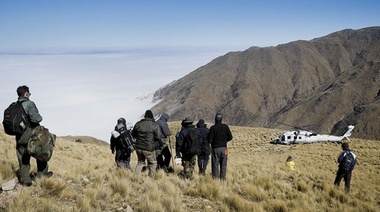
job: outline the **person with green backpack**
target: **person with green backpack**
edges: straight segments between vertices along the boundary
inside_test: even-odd
[[[47,161],[36,159],[37,165],[37,173],[30,173],[30,161],[31,155],[28,153],[27,148],[28,142],[33,133],[33,129],[38,126],[40,126],[40,123],[43,119],[38,110],[34,102],[29,99],[31,94],[28,86],[24,85],[17,88],[18,100],[21,103],[28,121],[29,122],[22,134],[16,134],[16,148],[17,156],[19,164],[18,177],[20,184],[27,187],[32,185],[32,178],[41,176],[50,177],[54,174],[48,171],[49,167]]]

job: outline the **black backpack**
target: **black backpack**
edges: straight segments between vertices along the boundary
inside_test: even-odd
[[[346,154],[343,161],[343,168],[345,171],[349,171],[353,170],[356,163],[356,160],[354,156],[350,151],[346,151]]]
[[[197,154],[199,150],[199,140],[198,131],[194,128],[190,128],[187,133],[183,142],[183,153],[192,154]]]
[[[30,126],[28,119],[24,110],[21,102],[17,101],[18,102],[13,102],[9,107],[5,109],[4,113],[3,122],[2,122],[4,129],[5,133],[9,135],[20,135],[24,132],[26,128]]]
[[[131,134],[130,133],[123,124],[120,124],[116,126],[116,131],[118,131],[120,135],[117,139],[118,139],[122,147],[123,152],[128,153],[128,154],[133,152],[135,149]]]

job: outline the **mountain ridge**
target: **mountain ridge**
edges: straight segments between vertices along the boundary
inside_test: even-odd
[[[357,30],[347,29],[307,41],[301,40],[270,47],[252,47],[240,52],[231,52],[216,58],[185,76],[155,91],[154,98],[158,103],[151,108],[155,114],[166,112],[171,116],[171,120],[177,121],[189,116],[196,120],[202,118],[211,123],[216,112],[222,112],[226,123],[239,126],[283,128],[282,123],[295,126],[311,126],[310,130],[326,133],[338,134],[346,128],[349,123],[356,126],[353,135],[361,138],[374,139],[380,139],[380,127],[372,126],[376,121],[368,121],[377,117],[379,102],[374,100],[379,95],[380,85],[380,27],[370,27]],[[359,108],[365,112],[354,111]]]

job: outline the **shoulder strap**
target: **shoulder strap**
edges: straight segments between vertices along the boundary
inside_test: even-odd
[[[27,123],[24,123],[29,127],[31,126],[30,122],[29,117],[26,112],[24,108],[22,103],[28,100],[22,101],[18,101],[20,100],[16,101],[16,103],[20,105],[23,112],[23,118],[24,116],[23,120]]]

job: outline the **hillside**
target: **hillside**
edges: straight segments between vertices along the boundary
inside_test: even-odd
[[[169,84],[155,92],[155,99],[157,103],[152,109],[155,115],[166,111],[171,116],[171,120],[177,121],[191,115],[195,120],[202,118],[212,123],[216,111],[223,113],[227,123],[238,126],[264,127],[289,129],[286,125],[301,127],[305,126],[309,129],[322,133],[331,133],[338,134],[350,124],[355,125],[354,136],[367,139],[380,139],[380,125],[376,124],[380,110],[378,99],[380,95],[380,27],[372,27],[356,30],[347,29],[308,41],[301,40],[266,48],[253,47],[241,52],[230,52],[213,60],[180,79]]]
[[[338,189],[332,185],[337,167],[336,159],[341,150],[339,143],[320,143],[288,146],[282,145],[272,145],[267,142],[280,131],[271,129],[230,126],[234,137],[229,144],[229,152],[227,180],[223,182],[211,179],[209,165],[206,176],[199,176],[197,167],[195,171],[194,180],[182,180],[175,174],[166,174],[161,171],[151,180],[144,171],[141,176],[136,176],[130,171],[116,169],[113,157],[108,146],[94,143],[76,142],[62,137],[58,138],[52,159],[49,163],[50,168],[54,173],[53,177],[37,179],[30,188],[17,185],[14,191],[0,193],[0,211],[177,211],[325,211],[377,211],[380,206],[380,161],[379,156],[380,142],[352,138],[349,144],[358,157],[358,164],[353,172],[350,194],[344,193],[343,186]],[[4,134],[1,128],[0,133],[0,183],[13,178],[18,166],[15,151],[15,142],[13,138]],[[296,163],[296,170],[292,171],[283,166],[288,155],[293,157]],[[172,132],[179,130],[180,122],[168,123]],[[132,167],[136,166],[136,156],[134,152],[132,159]],[[31,159],[32,170],[36,170],[35,161]],[[177,174],[181,169],[177,164],[174,168]]]

